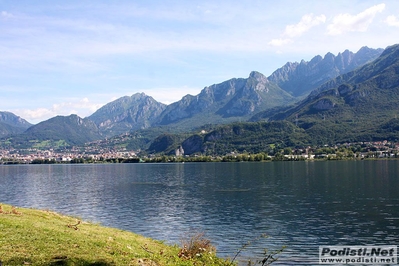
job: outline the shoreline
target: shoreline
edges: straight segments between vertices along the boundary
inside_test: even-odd
[[[393,160],[398,160],[399,157],[384,157],[378,158],[374,157],[370,158],[324,158],[302,159],[294,158],[276,159],[272,158],[260,160],[252,160],[231,158],[226,160],[220,158],[214,159],[196,159],[188,158],[190,159],[178,158],[174,158],[165,160],[163,159],[158,160],[136,161],[132,162],[131,160],[125,161],[122,160],[118,161],[109,161],[105,162],[95,161],[68,162],[49,161],[45,160],[33,162],[9,161],[0,161],[0,165],[76,165],[89,164],[93,165],[112,164],[145,164],[168,163],[214,163],[249,162],[263,163],[278,162],[284,161],[285,162],[302,162],[335,161],[370,161]]]

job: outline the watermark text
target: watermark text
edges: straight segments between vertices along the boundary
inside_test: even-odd
[[[397,246],[391,245],[383,246],[319,246],[319,264],[397,264]]]

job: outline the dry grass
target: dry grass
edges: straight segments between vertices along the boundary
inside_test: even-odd
[[[182,247],[178,255],[180,257],[186,259],[190,259],[203,256],[205,254],[215,254],[216,250],[216,248],[215,247],[211,245],[211,241],[207,238],[206,238],[204,233],[200,232],[195,232],[185,236],[181,241],[181,245]]]

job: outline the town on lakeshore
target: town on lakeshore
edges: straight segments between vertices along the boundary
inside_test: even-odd
[[[114,149],[89,146],[85,147],[74,147],[70,149],[61,150],[47,149],[49,150],[33,149],[0,149],[0,164],[41,164],[64,163],[127,163],[150,162],[197,162],[240,161],[292,161],[315,160],[338,160],[359,159],[398,158],[399,154],[399,143],[386,141],[374,142],[344,143],[341,144],[318,146],[313,147],[309,146],[301,148],[275,148],[266,152],[253,154],[249,153],[238,153],[233,151],[225,155],[203,155],[199,154],[191,155],[184,155],[184,150],[180,147],[176,150],[174,155],[144,154],[140,154],[140,152],[130,151],[125,148]]]

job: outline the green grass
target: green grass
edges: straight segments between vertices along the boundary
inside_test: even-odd
[[[0,260],[3,265],[140,265],[144,266],[161,265],[230,265],[229,261],[218,258],[214,252],[205,251],[189,259],[180,256],[182,248],[176,246],[169,246],[159,241],[154,240],[129,232],[117,229],[104,227],[97,224],[85,222],[75,218],[50,211],[20,208],[16,209],[10,206],[0,203],[0,250]]]

